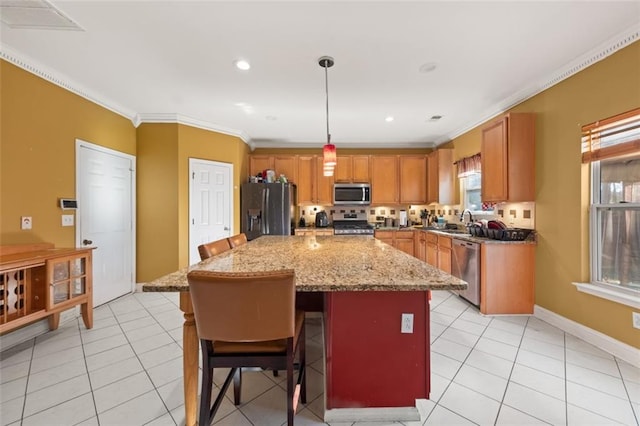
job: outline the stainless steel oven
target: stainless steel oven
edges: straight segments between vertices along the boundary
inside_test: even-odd
[[[366,213],[334,213],[332,217],[333,221],[334,235],[349,235],[370,236],[374,236],[374,227],[367,222],[367,217]]]
[[[360,183],[358,184],[334,184],[333,197],[334,205],[369,205],[371,202],[371,188],[369,183]]]

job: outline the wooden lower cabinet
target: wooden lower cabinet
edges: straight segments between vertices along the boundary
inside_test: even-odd
[[[414,256],[420,260],[426,263],[426,232],[422,231],[414,231]]]
[[[77,305],[81,305],[81,312],[86,328],[92,328],[93,317],[92,270],[92,248],[63,248],[57,249],[50,243],[38,243],[40,244],[0,246],[0,334],[7,332],[44,318],[48,318],[50,330],[55,330],[58,326],[61,312]]]
[[[294,234],[296,236],[332,236],[334,235],[333,228],[319,229],[312,228],[308,229],[304,229],[296,228]]]
[[[533,314],[535,295],[535,245],[526,243],[500,244],[485,243],[481,245],[481,293],[480,312],[487,315],[496,314]]]
[[[400,250],[410,255],[414,256],[414,232],[411,230],[383,230],[381,231],[375,230],[375,238]]]
[[[394,247],[412,256],[415,254],[414,249],[414,232],[410,231],[396,231],[395,239],[394,243]]]
[[[438,268],[451,275],[451,266],[452,244],[452,239],[453,238],[441,235],[437,236],[438,246]]]
[[[435,234],[430,232],[426,232],[425,238],[426,242],[426,262],[432,266],[438,267],[438,247],[437,242],[438,236]]]

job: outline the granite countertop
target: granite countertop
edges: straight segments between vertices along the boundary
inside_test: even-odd
[[[206,270],[232,272],[246,272],[290,269],[294,269],[296,274],[296,286],[298,291],[416,291],[466,289],[467,283],[452,276],[418,259],[373,238],[358,236],[297,237],[293,236],[264,236],[226,252],[165,276],[143,285],[143,291],[188,291],[186,275],[191,270]]]
[[[426,229],[418,227],[413,230],[424,232],[430,232],[436,234],[464,240],[477,243],[486,244],[537,244],[535,237],[535,230],[533,234],[533,237],[523,241],[499,240],[483,237],[477,237],[470,234],[462,233],[454,233],[432,229]]]

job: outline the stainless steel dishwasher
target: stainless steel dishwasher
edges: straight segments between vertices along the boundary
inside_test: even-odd
[[[461,279],[468,283],[468,288],[465,290],[455,290],[456,293],[478,307],[480,303],[480,244],[460,239],[452,238],[452,275]]]

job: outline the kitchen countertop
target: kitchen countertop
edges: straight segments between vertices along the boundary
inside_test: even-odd
[[[420,260],[375,239],[356,236],[296,237],[292,236],[264,236],[216,256],[152,281],[143,285],[143,291],[188,291],[188,285],[186,276],[189,270],[205,270],[231,272],[246,272],[294,269],[296,274],[296,286],[298,291],[416,291],[466,289],[466,283]]]
[[[448,232],[430,228],[426,229],[420,226],[415,226],[411,227],[381,227],[374,229],[377,231],[413,231],[430,232],[436,234],[464,240],[477,243],[486,244],[537,244],[534,233],[534,237],[523,241],[499,240],[483,237],[476,237],[469,234]]]

